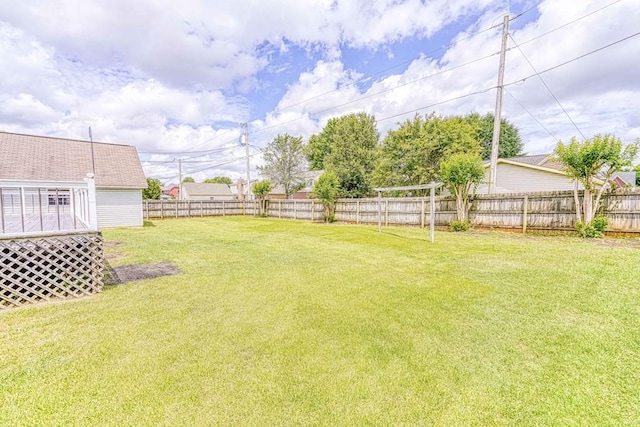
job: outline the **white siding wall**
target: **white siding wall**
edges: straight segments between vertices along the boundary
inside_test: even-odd
[[[547,191],[556,191],[573,190],[575,185],[572,180],[563,175],[551,172],[524,167],[517,166],[509,164],[499,163],[497,171],[496,193],[546,192]],[[487,185],[480,185],[478,189],[477,193],[487,193]],[[485,175],[485,181],[489,182],[489,169],[487,168]],[[579,189],[583,188],[580,184]]]
[[[96,192],[98,225],[101,228],[136,226],[143,226],[142,194],[140,189],[110,189],[98,188]]]

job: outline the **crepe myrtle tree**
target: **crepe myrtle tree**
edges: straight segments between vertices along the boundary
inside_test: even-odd
[[[270,181],[266,180],[263,180],[256,183],[253,187],[252,192],[256,197],[259,203],[259,215],[266,216],[266,197],[273,187]]]
[[[323,206],[323,218],[325,222],[334,222],[335,206],[340,190],[340,185],[338,177],[333,172],[324,172],[318,179],[313,188],[313,192],[312,196],[320,200]]]
[[[457,220],[463,229],[467,229],[469,222],[468,216],[471,200],[472,192],[475,188],[484,178],[485,172],[481,157],[475,153],[457,153],[443,159],[440,164],[439,173],[440,180],[444,183],[449,190],[456,198],[456,202]]]
[[[625,145],[619,138],[609,134],[598,134],[593,137],[582,142],[572,138],[569,143],[565,144],[560,141],[554,151],[555,157],[559,160],[568,176],[581,183],[584,188],[582,204],[582,214],[581,216],[578,189],[576,185],[574,192],[576,203],[576,217],[578,230],[590,229],[601,206],[601,199],[603,194],[607,189],[614,173],[630,167],[638,152],[638,147],[640,143],[640,139],[630,144]],[[603,230],[606,225],[602,220],[598,219],[599,228]]]

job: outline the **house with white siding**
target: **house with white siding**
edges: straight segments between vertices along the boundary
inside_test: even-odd
[[[46,188],[69,187],[86,184],[88,173],[94,176],[96,205],[97,227],[102,228],[129,226],[143,226],[142,190],[148,186],[135,146],[95,142],[49,137],[0,132],[0,184],[24,187],[30,185]],[[61,199],[67,193],[50,193],[44,205],[51,203],[51,195],[55,194],[54,201],[56,206],[70,202]],[[35,202],[42,211],[42,201]],[[27,203],[22,199],[23,211]]]
[[[182,183],[182,193],[181,200],[215,200],[219,201],[226,200],[234,200],[235,198],[229,186],[229,185],[221,183]]]
[[[494,187],[494,193],[524,193],[533,192],[566,191],[574,190],[576,183],[561,169],[561,164],[554,160],[552,156],[547,154],[507,158],[499,158],[497,162],[497,168],[496,181]],[[487,161],[484,165],[486,169],[484,182],[479,185],[476,191],[477,194],[487,194],[490,178],[490,165]],[[583,189],[582,184],[578,183],[578,188]]]

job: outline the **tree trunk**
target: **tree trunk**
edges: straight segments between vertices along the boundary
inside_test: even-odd
[[[589,225],[592,221],[594,216],[593,213],[593,195],[591,190],[584,188],[583,199],[583,207],[584,223]]]
[[[578,180],[575,180],[574,193],[574,197],[576,213],[576,217],[577,223],[581,223],[582,221],[581,210],[579,196],[578,190],[579,188],[579,184]]]
[[[467,221],[467,217],[466,202],[464,199],[462,192],[460,189],[456,189],[456,207],[458,220],[462,222],[466,222]]]

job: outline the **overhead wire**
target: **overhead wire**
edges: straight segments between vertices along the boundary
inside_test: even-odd
[[[281,112],[299,105],[304,104],[345,88],[356,85],[377,75],[410,63],[419,57],[431,54],[473,37],[502,25],[496,24],[481,31],[453,41],[447,45],[437,48],[406,61],[367,75],[355,81],[323,93],[280,108],[276,108],[273,112]],[[319,111],[307,112],[301,117],[272,125],[256,130],[251,133],[256,134],[319,114],[389,92],[396,89],[473,63],[495,55],[495,53],[488,56],[471,61],[433,74],[413,81],[404,83],[373,94],[369,94],[347,102],[329,107]],[[524,82],[532,77],[540,75],[563,66],[627,40],[640,34],[639,32],[629,36],[539,72],[521,79],[505,84],[504,87]],[[527,61],[530,62],[519,46],[531,42],[588,17],[622,1],[617,0],[562,25],[519,44],[511,37],[516,46],[520,50]],[[418,108],[378,119],[379,122],[468,97],[484,93],[497,87],[492,87],[447,99]],[[553,137],[555,138],[542,123],[533,116],[508,90],[507,93]],[[221,147],[212,150],[190,151],[179,152],[185,155],[196,155],[202,153],[213,153]],[[235,128],[204,141],[194,147],[200,146],[236,130]],[[510,19],[515,20],[538,6],[539,2]],[[232,160],[229,163],[241,160],[247,157],[243,157]],[[178,154],[176,153],[149,153],[153,154]],[[260,150],[257,146],[251,145],[251,147]],[[236,140],[235,139],[224,143],[227,144]]]
[[[537,118],[534,114],[529,111],[507,88],[504,88],[505,92],[527,113],[546,131],[548,135],[552,137],[556,142],[558,142],[558,138],[553,135],[549,129],[541,122]]]
[[[598,52],[630,39],[639,35],[640,35],[640,31],[635,33],[601,47],[593,50],[574,58],[551,67],[532,75],[514,81],[504,85],[507,86],[521,83],[527,80],[540,74],[543,74],[561,67]]]
[[[524,58],[539,79],[560,108],[564,113],[565,115],[573,125],[580,135],[582,136],[583,140],[587,139],[582,131],[575,122],[571,116],[561,103],[557,97],[543,78],[538,72],[532,63],[520,47],[511,34],[509,36]]]
[[[588,13],[564,24],[546,32],[539,35],[530,39],[520,43],[520,45],[524,45],[546,36],[552,33],[568,26],[588,17],[618,3],[623,0],[615,0],[615,1]]]

